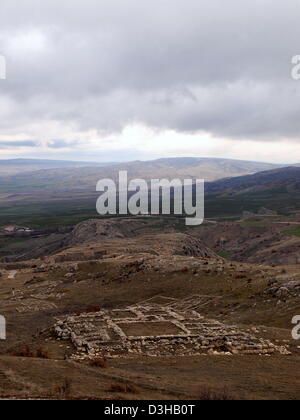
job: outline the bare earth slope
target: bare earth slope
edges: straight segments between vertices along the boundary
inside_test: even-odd
[[[266,217],[254,215],[236,222],[226,222],[203,226],[193,232],[196,238],[202,240],[204,244],[212,249],[217,253],[235,261],[247,262],[251,263],[269,265],[277,265],[300,264],[300,238],[297,232],[300,231],[300,220],[298,216],[293,218],[289,217]]]

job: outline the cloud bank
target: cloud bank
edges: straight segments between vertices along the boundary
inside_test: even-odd
[[[0,148],[2,157],[15,154],[86,159],[98,153],[97,160],[129,159],[170,155],[205,155],[223,156],[230,153],[235,157],[262,155],[270,161],[279,159],[278,148],[282,148],[280,159],[300,161],[299,144],[300,122],[299,114],[300,96],[300,83],[291,78],[291,57],[300,53],[299,1],[255,0],[244,2],[237,0],[175,0],[66,0],[62,2],[57,0],[2,0],[0,12],[0,51],[7,59],[7,81],[0,81]]]

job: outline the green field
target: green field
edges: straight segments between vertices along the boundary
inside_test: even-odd
[[[52,228],[75,225],[80,222],[87,219],[93,218],[98,216],[96,211],[95,204],[89,201],[87,202],[68,201],[54,202],[49,201],[42,203],[24,203],[0,208],[0,226],[15,224],[22,226],[27,226],[34,229]]]
[[[300,226],[299,226],[295,228],[290,230],[285,231],[284,233],[286,233],[286,234],[295,236],[300,237]]]
[[[96,211],[96,202],[97,196],[83,197],[79,194],[69,192],[65,198],[57,198],[42,196],[38,202],[38,196],[34,195],[32,199],[27,198],[14,202],[5,202],[3,199],[0,208],[0,226],[11,224],[24,225],[34,229],[53,228],[75,225],[85,220],[93,218],[99,217]],[[276,211],[280,214],[287,216],[294,210],[300,210],[300,194],[291,194],[281,191],[270,193],[257,193],[229,196],[207,195],[205,201],[205,218],[229,220],[239,219],[245,210],[255,213],[263,206]],[[257,222],[258,227],[262,222]]]

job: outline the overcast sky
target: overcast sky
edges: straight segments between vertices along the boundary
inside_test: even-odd
[[[7,80],[0,80],[0,158],[31,157],[80,160],[111,161],[146,159],[169,156],[208,156],[291,163],[300,162],[300,82],[291,78],[292,57],[300,53],[300,5],[299,0],[42,0],[0,0],[0,53],[7,59]]]

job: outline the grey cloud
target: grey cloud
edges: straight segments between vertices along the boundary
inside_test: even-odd
[[[54,149],[60,149],[67,148],[71,147],[76,146],[80,143],[76,141],[75,141],[55,140],[51,141],[52,142],[47,143],[47,147]]]
[[[62,2],[57,0],[2,0],[0,22],[0,53],[6,54],[8,65],[8,80],[0,85],[1,108],[6,116],[0,120],[0,130],[21,126],[29,122],[50,121],[58,120],[75,124],[83,131],[92,128],[102,131],[120,131],[127,123],[140,122],[159,129],[168,128],[186,132],[204,130],[219,136],[241,139],[246,138],[269,141],[289,138],[298,142],[300,129],[299,107],[300,103],[300,84],[291,79],[291,57],[300,52],[299,1],[255,0],[245,2],[238,0],[163,0],[66,0]],[[64,147],[64,139],[59,144],[54,138],[53,148]]]
[[[0,149],[23,148],[22,147],[34,148],[39,146],[39,144],[34,141],[31,141],[25,140],[23,141],[0,141]]]

